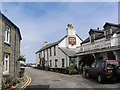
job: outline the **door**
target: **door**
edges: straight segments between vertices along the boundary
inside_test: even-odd
[[[4,57],[4,63],[3,68],[4,66],[3,70],[3,73],[9,73],[9,54],[5,54]]]

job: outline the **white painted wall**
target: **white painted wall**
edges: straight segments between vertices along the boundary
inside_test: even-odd
[[[61,47],[75,48],[81,45],[79,44],[82,42],[78,36],[77,37],[75,29],[71,26],[73,28],[68,27],[66,31],[67,35],[57,46],[56,44],[56,56],[54,56],[54,47],[55,46],[51,47],[52,54],[50,57],[50,50],[48,47],[48,56],[49,56],[47,59],[47,50],[45,50],[45,58],[46,64],[45,65],[46,67],[49,63],[50,66],[50,60],[52,60],[52,67],[50,68],[56,68],[55,65],[55,59],[59,60],[58,61],[58,66],[57,64],[58,68],[62,68],[62,61],[63,57],[65,61],[65,65],[63,66],[67,67],[65,66],[69,66],[69,57],[58,48]],[[70,40],[68,38],[70,37],[75,37],[76,39],[76,44],[74,45],[70,45],[68,40]],[[39,61],[39,57],[38,59],[39,56],[37,52],[36,57],[36,62],[38,65]],[[44,51],[42,51],[41,56],[42,57],[44,57]]]
[[[39,57],[39,53],[36,53],[36,68],[39,63],[39,59],[40,61]]]

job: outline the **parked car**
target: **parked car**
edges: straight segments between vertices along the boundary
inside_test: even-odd
[[[109,79],[116,80],[120,79],[120,60],[104,60],[102,61],[98,61],[94,62],[91,66],[84,68],[83,72],[83,76],[87,78],[93,77],[97,78],[98,82],[103,83],[105,80]]]

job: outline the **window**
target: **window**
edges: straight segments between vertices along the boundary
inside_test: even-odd
[[[54,56],[56,56],[56,46],[54,46]]]
[[[76,66],[76,60],[75,59],[77,58],[71,58],[70,56],[70,63],[69,61],[70,66]]]
[[[4,57],[4,61],[3,65],[4,69],[3,67],[3,73],[7,73],[5,72],[9,73],[9,54],[5,54]]]
[[[65,63],[63,58],[62,61],[62,67],[64,67],[64,63]]]
[[[97,62],[99,63],[96,63],[96,68],[99,68],[101,64],[101,62]]]
[[[101,63],[100,67],[103,68],[104,68],[105,64],[105,62],[101,62]]]
[[[7,24],[5,27],[5,33],[4,40],[6,43],[10,43],[10,28]]]
[[[107,39],[111,38],[110,37],[110,30],[106,30],[105,33],[106,40]]]
[[[55,60],[55,67],[57,67],[57,64],[58,60],[56,58]]]
[[[51,46],[50,49],[50,56],[52,56]]]
[[[96,63],[94,63],[90,66],[93,68],[95,68]]]
[[[94,41],[94,36],[95,38],[94,34],[90,36],[91,42],[92,44]]]
[[[44,54],[44,58],[45,56],[45,50],[43,52]]]
[[[41,58],[41,54],[39,52],[39,60]]]
[[[50,60],[50,67],[52,67],[52,60]]]

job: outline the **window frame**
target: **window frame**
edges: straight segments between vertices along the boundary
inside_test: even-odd
[[[11,28],[7,23],[5,26],[4,38],[4,42],[10,44],[10,40],[11,32]]]
[[[105,36],[106,40],[109,40],[110,39],[110,35],[111,33],[110,28],[109,30],[105,30]]]
[[[94,43],[95,39],[95,34],[91,34],[93,35],[90,35],[90,42],[93,43]]]

